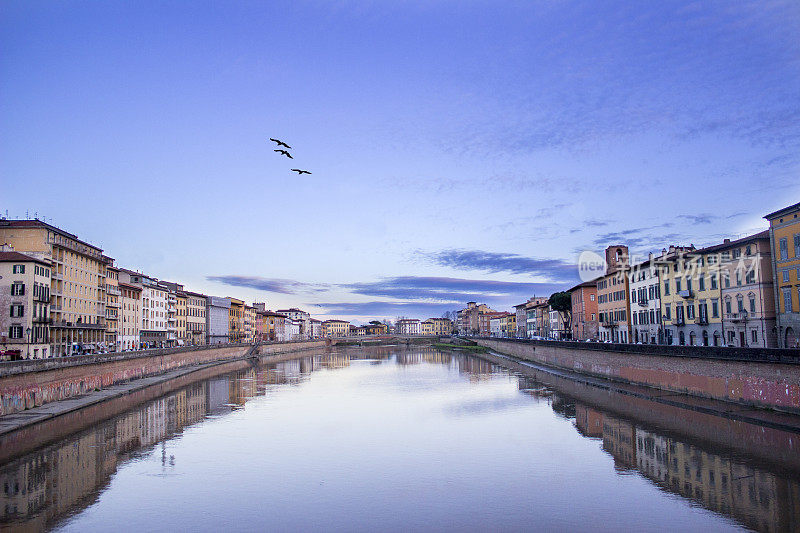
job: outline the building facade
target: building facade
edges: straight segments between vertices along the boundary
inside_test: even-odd
[[[725,345],[739,347],[761,347],[778,348],[775,299],[769,230],[754,235],[733,241],[726,240],[718,249],[721,285],[722,326]]]
[[[598,326],[598,335],[600,340],[605,342],[626,343],[630,342],[630,329],[629,325],[630,307],[628,281],[629,259],[628,247],[620,245],[606,247],[606,274],[597,280]]]
[[[322,329],[324,337],[341,337],[349,335],[349,322],[342,320],[333,319],[331,320],[322,321]]]
[[[106,300],[105,315],[106,327],[105,338],[103,348],[109,351],[118,351],[122,349],[120,336],[121,322],[121,294],[119,286],[119,270],[113,265],[114,261],[111,257],[105,257],[106,261]]]
[[[130,277],[135,281],[140,281],[142,285],[142,320],[139,333],[141,343],[145,349],[166,347],[168,343],[168,301],[169,289],[159,284],[158,279],[135,273]]]
[[[648,260],[631,267],[629,274],[630,306],[630,316],[632,335],[631,342],[645,344],[663,343],[663,333],[660,298],[660,272],[658,268],[658,261],[651,253]]]
[[[291,308],[289,309],[278,309],[277,312],[286,316],[293,320],[298,321],[300,330],[299,338],[306,339],[310,338],[311,318],[309,313],[297,308]]]
[[[571,315],[571,329],[572,339],[580,341],[593,340],[597,340],[598,336],[597,301],[597,281],[590,281],[582,283],[571,288],[568,292],[570,293],[572,306]]]
[[[769,230],[776,309],[776,329],[775,334],[780,348],[793,348],[800,347],[800,202],[769,214],[764,217],[770,224]]]
[[[50,342],[50,308],[51,262],[11,251],[0,251],[0,359],[37,359],[51,357]]]
[[[244,338],[245,334],[244,329],[244,301],[231,297],[227,297],[230,302],[229,315],[229,342],[234,343],[244,342]]]
[[[207,343],[206,326],[206,311],[207,299],[206,295],[199,293],[188,291],[185,293],[186,301],[186,338],[188,343],[192,345],[203,345]]]
[[[397,322],[396,326],[398,334],[403,335],[421,335],[421,329],[420,320],[416,319],[402,319]]]
[[[0,220],[0,242],[10,245],[13,250],[50,263],[51,282],[50,293],[50,316],[52,320],[49,353],[55,356],[69,355],[92,350],[105,340],[105,262],[102,249],[81,240],[76,236],[39,220]]]
[[[677,249],[675,253],[659,264],[661,287],[661,309],[665,344],[719,346],[723,345],[722,316],[720,304],[721,291],[719,246],[714,246],[698,250],[690,249]]]
[[[140,348],[140,328],[142,320],[141,301],[142,288],[140,284],[119,280],[118,283],[120,290],[121,303],[120,308],[121,319],[120,324],[120,348],[125,351],[136,350]]]
[[[230,317],[231,299],[224,297],[206,296],[206,344],[225,344],[229,342],[230,336]]]

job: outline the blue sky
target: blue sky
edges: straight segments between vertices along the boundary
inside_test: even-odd
[[[549,294],[577,280],[576,254],[622,243],[641,253],[673,244],[709,244],[765,228],[763,214],[800,200],[800,5],[796,2],[229,2],[62,2],[0,2],[0,208],[14,219],[35,213],[101,247],[122,266],[184,283],[194,290],[267,302],[272,308],[301,305],[321,317],[336,315],[359,320],[400,316],[437,316],[475,297],[503,310],[533,295]],[[267,137],[284,138],[292,147],[293,161],[274,153]],[[296,166],[314,172],[301,178],[288,171]]]

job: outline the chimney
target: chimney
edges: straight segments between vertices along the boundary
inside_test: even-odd
[[[732,241],[728,238],[726,238],[723,240],[723,244],[728,244]]]

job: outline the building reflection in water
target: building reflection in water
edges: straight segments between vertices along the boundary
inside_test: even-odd
[[[162,466],[168,469],[177,459],[168,455],[164,443],[207,417],[221,416],[241,407],[251,398],[268,394],[277,387],[296,386],[309,379],[313,372],[346,368],[359,359],[381,364],[393,361],[398,365],[436,364],[446,366],[472,382],[496,378],[498,373],[517,379],[520,392],[539,402],[546,402],[558,416],[574,420],[574,426],[583,437],[597,440],[604,451],[613,457],[615,469],[621,474],[638,474],[646,477],[661,489],[688,499],[705,508],[732,518],[746,527],[761,531],[791,531],[800,525],[800,485],[795,476],[774,471],[746,458],[713,451],[687,437],[663,434],[646,421],[633,421],[589,405],[531,378],[514,375],[489,362],[473,356],[429,347],[375,347],[368,349],[334,351],[271,365],[250,368],[193,384],[118,417],[101,422],[91,429],[19,458],[0,467],[0,530],[45,530],[96,502],[118,467],[133,458],[144,456],[160,444],[162,448]]]

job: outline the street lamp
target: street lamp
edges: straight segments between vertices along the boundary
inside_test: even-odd
[[[29,327],[27,327],[26,330],[27,344],[27,348],[26,353],[27,351],[26,359],[30,359],[30,349],[31,335],[32,329]]]

